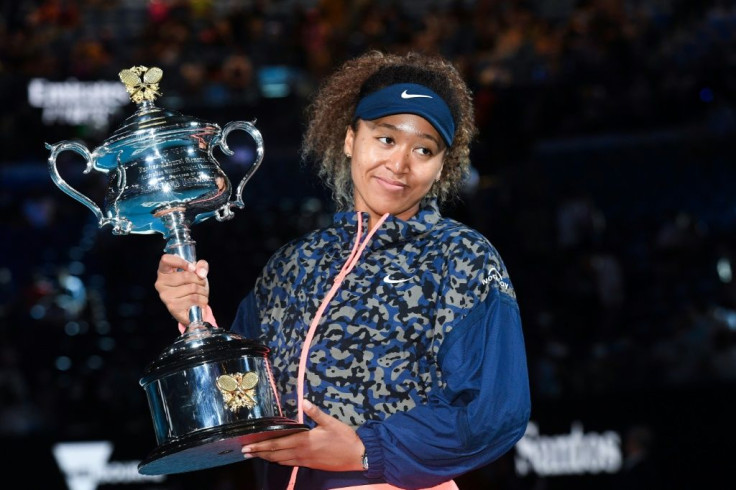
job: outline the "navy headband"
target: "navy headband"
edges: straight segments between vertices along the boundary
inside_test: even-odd
[[[365,96],[359,101],[355,110],[354,119],[372,120],[391,115],[408,113],[418,115],[428,120],[440,134],[447,145],[451,146],[454,138],[455,124],[451,111],[445,101],[438,95],[425,86],[412,83],[401,83],[388,86]]]

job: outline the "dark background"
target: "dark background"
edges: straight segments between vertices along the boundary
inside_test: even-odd
[[[164,72],[158,105],[221,125],[234,120],[255,120],[265,140],[265,161],[244,190],[245,207],[229,222],[206,221],[192,229],[198,255],[211,263],[212,303],[220,323],[226,326],[269,255],[280,245],[330,218],[329,197],[298,158],[304,107],[322,78],[344,60],[369,48],[438,52],[455,61],[473,88],[480,134],[473,148],[474,172],[461,199],[444,212],[479,230],[495,244],[510,269],[524,320],[533,402],[532,418],[544,436],[570,435],[576,422],[588,433],[616,432],[622,443],[633,427],[649,431],[655,478],[645,488],[694,488],[728,475],[733,453],[736,370],[736,320],[733,263],[736,219],[735,174],[736,7],[732,1],[408,1],[101,1],[3,1],[0,20],[0,435],[5,468],[35,467],[19,488],[68,489],[50,450],[58,442],[104,440],[115,442],[111,461],[139,461],[156,444],[145,397],[138,381],[145,368],[176,336],[176,328],[153,289],[157,261],[165,243],[161,235],[113,235],[108,227],[100,228],[89,210],[60,191],[48,176],[46,143],[79,139],[92,151],[134,111],[133,103],[124,105],[103,124],[44,122],[42,110],[29,104],[27,85],[32,81],[116,81],[119,70],[136,65],[159,66]],[[514,452],[458,480],[462,489],[639,488],[623,472],[518,475]],[[163,489],[250,488],[250,466],[244,463],[129,486]],[[83,173],[81,163],[66,155],[57,163],[65,179],[95,200],[104,193],[106,176]],[[236,158],[218,157],[233,184],[243,175],[250,142],[232,135]]]

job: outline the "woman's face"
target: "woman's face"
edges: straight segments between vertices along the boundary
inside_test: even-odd
[[[409,114],[397,114],[370,121],[359,120],[355,132],[351,127],[347,130],[344,146],[345,154],[352,155],[351,172],[354,188],[355,210],[369,213],[371,226],[386,212],[405,221],[417,213],[420,202],[441,174],[446,145],[439,134],[429,122],[420,116]]]

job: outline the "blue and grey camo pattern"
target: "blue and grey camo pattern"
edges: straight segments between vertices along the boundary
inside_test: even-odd
[[[424,202],[419,213],[406,222],[390,216],[373,237],[354,268],[347,276],[327,308],[316,331],[309,354],[304,391],[306,397],[347,424],[357,427],[367,420],[381,420],[393,413],[406,411],[419,404],[424,404],[432,391],[443,388],[443,381],[437,359],[444,337],[494,288],[515,302],[515,294],[506,269],[496,250],[483,235],[456,221],[441,216],[434,201]],[[336,213],[332,226],[311,233],[282,247],[270,260],[256,283],[253,293],[259,312],[269,312],[260,325],[234,325],[235,330],[254,335],[260,329],[260,341],[269,346],[273,369],[285,416],[296,419],[296,381],[302,343],[313,317],[351,251],[357,229],[356,212]]]

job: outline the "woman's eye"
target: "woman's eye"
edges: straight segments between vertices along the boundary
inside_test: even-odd
[[[433,151],[431,149],[427,148],[417,148],[417,151],[424,156],[431,156],[433,155]]]
[[[380,136],[382,137],[378,137],[378,140],[383,143],[389,145],[393,143],[394,142],[393,138],[386,136]]]

